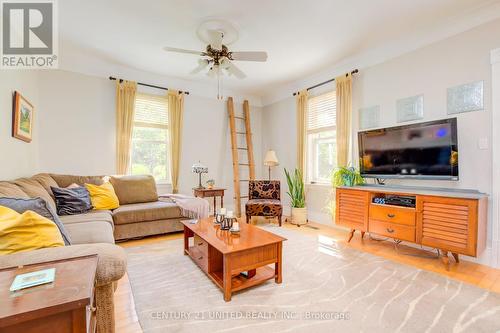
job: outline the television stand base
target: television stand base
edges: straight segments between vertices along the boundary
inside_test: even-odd
[[[379,178],[375,178],[376,183],[379,185],[385,185],[385,179]]]

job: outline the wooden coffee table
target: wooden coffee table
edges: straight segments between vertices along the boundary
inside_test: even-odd
[[[262,283],[274,277],[276,283],[282,283],[282,242],[287,239],[245,223],[239,223],[241,230],[239,234],[233,234],[228,231],[220,230],[219,226],[213,223],[213,218],[200,219],[196,224],[192,224],[187,220],[182,222],[184,226],[184,253],[190,256],[193,260],[223,292],[225,301],[230,301],[233,292],[248,288]],[[272,263],[275,267],[269,267]]]

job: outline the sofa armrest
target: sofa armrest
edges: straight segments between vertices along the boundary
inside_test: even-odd
[[[60,247],[46,248],[32,251],[22,252],[0,256],[0,269],[10,267],[64,259],[88,255],[97,254],[98,258],[96,281],[97,286],[103,286],[119,280],[125,274],[127,262],[125,251],[120,247],[114,244],[98,243],[93,244],[83,244]]]

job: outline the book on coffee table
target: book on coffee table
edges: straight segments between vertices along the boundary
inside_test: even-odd
[[[55,268],[51,268],[18,275],[15,278],[10,288],[10,291],[15,291],[31,287],[54,282],[55,276]]]

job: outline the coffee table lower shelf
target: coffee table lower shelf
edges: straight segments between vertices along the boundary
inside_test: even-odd
[[[271,279],[275,278],[275,269],[268,266],[263,266],[256,269],[256,274],[252,277],[248,278],[241,274],[232,277],[231,282],[231,292],[235,292],[241,290],[255,286],[264,282]],[[224,288],[223,283],[223,272],[221,271],[213,272],[207,274],[222,290]]]

